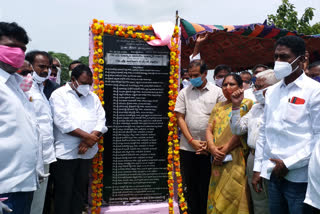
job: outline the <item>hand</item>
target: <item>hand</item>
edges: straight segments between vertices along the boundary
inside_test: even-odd
[[[207,142],[205,141],[200,141],[200,143],[201,149],[197,150],[196,153],[196,154],[207,155],[208,155],[208,153],[207,148],[208,150]]]
[[[85,154],[87,151],[89,147],[85,142],[81,142],[79,145],[79,149],[78,154]]]
[[[241,103],[244,98],[244,89],[237,89],[239,90],[234,91],[231,96],[232,106],[235,107],[240,107]]]
[[[262,178],[260,176],[260,172],[254,172],[252,178],[252,185],[254,189],[257,193],[260,193],[262,190]]]
[[[98,138],[95,134],[89,134],[84,138],[83,139],[82,143],[83,142],[89,146],[91,148],[94,144],[95,146],[95,143],[99,140],[99,136]]]
[[[95,131],[95,130],[90,133],[93,134],[100,138],[102,135],[102,133],[98,131]]]
[[[190,143],[193,148],[196,152],[196,154],[200,154],[202,152],[206,150],[206,145],[207,145],[206,141],[194,140],[193,139]]]
[[[3,214],[3,211],[9,212],[9,213],[13,211],[13,210],[8,207],[7,205],[0,201],[0,214]]]
[[[222,162],[224,160],[226,153],[225,153],[221,151],[224,148],[222,147],[216,147],[214,146],[210,151],[210,152],[214,158],[215,162],[216,161]]]
[[[201,43],[206,40],[208,39],[209,34],[207,33],[203,34],[201,34],[197,37],[196,42],[197,43]]]
[[[282,178],[286,176],[289,170],[288,169],[285,165],[283,161],[280,159],[272,159],[271,157],[270,161],[274,162],[276,165],[273,170],[272,173],[274,173],[275,176],[279,178]]]

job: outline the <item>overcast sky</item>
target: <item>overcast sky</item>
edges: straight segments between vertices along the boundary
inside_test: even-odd
[[[281,0],[175,0],[67,0],[1,0],[0,9],[0,20],[10,22],[14,21],[24,27],[32,40],[28,46],[28,50],[38,49],[47,51],[62,52],[67,54],[74,59],[88,55],[88,30],[90,21],[94,18],[101,19],[109,23],[138,24],[151,24],[155,22],[168,20],[175,21],[175,11],[178,10],[181,17],[191,22],[206,24],[237,25],[255,23],[261,23],[266,19],[268,14],[274,14],[281,3]],[[306,7],[312,7],[316,8],[313,22],[320,22],[320,0],[289,0],[297,7],[300,16]]]

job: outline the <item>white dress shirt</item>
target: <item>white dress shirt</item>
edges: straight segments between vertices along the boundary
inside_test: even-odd
[[[192,137],[196,140],[206,141],[206,129],[208,125],[208,121],[210,117],[212,110],[216,103],[221,102],[226,100],[220,88],[209,82],[207,82],[206,86],[200,90],[191,85],[181,90],[179,93],[175,107],[175,111],[185,115],[185,121]],[[187,151],[196,152],[182,133],[180,141],[180,149]]]
[[[54,143],[53,130],[53,122],[50,104],[43,92],[44,87],[43,84],[39,84],[34,81],[33,82],[31,89],[27,92],[26,93],[32,102],[34,108],[36,119],[40,129],[40,136],[41,136],[40,140],[42,144],[42,146],[43,160],[44,164],[49,164],[56,161],[54,148],[53,143]]]
[[[318,141],[315,146],[314,150],[310,159],[308,173],[308,185],[307,190],[306,197],[304,202],[318,209],[320,209],[320,144]]]
[[[258,139],[260,129],[262,122],[264,111],[264,105],[257,103],[258,104],[254,104],[250,111],[247,114],[242,117],[240,115],[240,110],[233,110],[232,113],[230,120],[230,127],[233,134],[238,135],[242,135],[246,133],[248,133],[248,138],[247,143],[250,148],[255,149],[256,147],[256,142]]]
[[[36,168],[37,166],[39,146],[36,121],[32,114],[33,108],[31,104],[19,86],[23,78],[16,74],[10,74],[1,69],[0,70],[0,194],[4,193],[34,191],[37,187],[38,181]]]
[[[269,160],[271,158],[282,159],[289,171],[285,178],[292,182],[307,182],[308,178],[308,163],[315,144],[320,138],[320,84],[308,77],[304,73],[291,84],[285,85],[283,80],[268,89],[266,93],[264,115],[258,141],[256,147],[255,156],[254,171],[261,172],[262,177],[269,179],[275,164]],[[305,104],[295,104],[291,103],[294,97],[305,100]]]
[[[78,154],[78,147],[81,141],[81,138],[66,134],[73,131],[78,128],[86,132],[90,133],[93,131],[98,131],[102,133],[107,132],[105,112],[97,95],[91,92],[86,96],[79,96],[70,86],[68,82],[65,86],[59,88],[53,92],[50,98],[50,102],[52,110],[54,123],[54,129],[55,145],[56,157],[60,159],[90,159],[94,157],[98,150],[98,145],[96,144],[91,148],[89,148],[85,154]]]

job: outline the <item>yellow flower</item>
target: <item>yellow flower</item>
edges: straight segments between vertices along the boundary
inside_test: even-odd
[[[98,62],[100,64],[104,64],[104,60],[103,59],[99,59]]]
[[[155,36],[151,36],[150,39],[150,40],[154,40],[155,38]]]

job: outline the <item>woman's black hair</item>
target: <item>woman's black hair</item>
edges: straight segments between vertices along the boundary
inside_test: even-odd
[[[241,75],[239,75],[235,73],[230,73],[228,74],[224,77],[224,79],[222,84],[223,86],[224,82],[227,78],[227,77],[232,76],[235,81],[236,81],[238,86],[241,87],[243,87],[243,81],[240,76]]]
[[[77,80],[82,74],[82,73],[86,73],[87,75],[91,77],[93,76],[91,71],[89,67],[88,66],[84,64],[81,64],[77,66],[72,70],[71,77],[73,77]]]
[[[229,73],[233,72],[232,71],[232,68],[230,66],[223,64],[216,66],[216,68],[214,70],[214,77],[217,76],[220,71],[224,70],[228,72]]]

